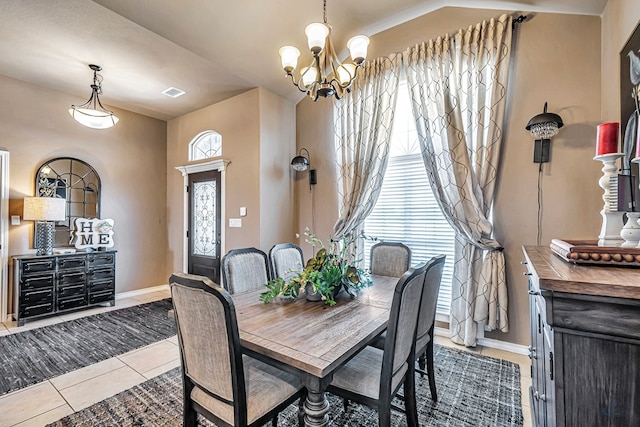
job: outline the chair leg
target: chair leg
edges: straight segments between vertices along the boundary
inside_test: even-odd
[[[183,410],[183,427],[196,427],[198,423],[197,422],[197,413],[190,404],[185,404]]]
[[[345,398],[343,398],[343,404],[344,412],[347,412],[349,404],[349,400]]]
[[[406,415],[407,419],[407,427],[419,427],[418,421],[417,406],[415,390],[415,373],[411,370],[407,372],[404,384],[405,408]]]
[[[427,370],[429,384],[431,396],[433,401],[437,403],[437,396],[435,379],[434,370],[433,345],[433,340],[427,346],[426,354]]]
[[[299,403],[298,416],[299,427],[305,427],[304,424],[304,414],[305,416],[304,407],[304,403],[306,399],[306,393],[304,393],[304,395],[299,399]]]
[[[425,352],[424,352],[419,356],[418,361],[419,368],[418,372],[420,373],[421,378],[424,377],[424,373],[426,366],[426,362],[427,358],[426,355],[427,351],[425,349]]]
[[[272,418],[272,422],[271,423],[272,427],[277,427],[278,419],[278,415],[277,415]]]

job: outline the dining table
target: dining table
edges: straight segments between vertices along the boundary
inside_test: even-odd
[[[302,293],[298,299],[276,299],[267,305],[258,298],[265,289],[259,289],[233,295],[241,344],[245,353],[264,362],[299,376],[308,392],[303,406],[305,426],[329,426],[329,403],[326,396],[326,389],[332,380],[334,372],[346,363],[387,327],[394,291],[399,278],[371,275],[372,285],[358,291],[354,297],[343,291],[336,296],[335,306],[330,306],[321,301],[307,301]]]

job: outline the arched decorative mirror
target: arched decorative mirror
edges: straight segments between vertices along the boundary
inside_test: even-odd
[[[66,199],[66,220],[56,222],[56,229],[54,246],[69,246],[75,218],[99,218],[100,212],[100,200],[101,182],[97,171],[87,163],[79,159],[64,157],[66,158],[56,158],[46,162],[36,172],[36,195],[40,197],[54,197]]]

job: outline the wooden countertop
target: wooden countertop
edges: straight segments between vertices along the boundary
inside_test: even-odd
[[[523,251],[527,260],[529,269],[539,280],[539,287],[545,290],[599,296],[624,298],[640,300],[640,269],[629,267],[596,266],[578,265],[567,262],[554,253],[549,247],[541,246],[523,246]]]

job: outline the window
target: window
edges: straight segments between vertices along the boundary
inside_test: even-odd
[[[220,156],[222,155],[222,137],[219,133],[212,131],[205,131],[196,136],[189,144],[189,161],[203,160],[204,159]]]
[[[436,201],[430,187],[421,154],[407,87],[405,82],[400,84],[393,126],[389,160],[381,192],[375,207],[364,223],[365,234],[383,240],[403,242],[412,249],[412,265],[425,261],[436,255],[445,254],[446,258],[437,306],[437,312],[448,316],[450,312],[455,233],[445,218]],[[368,259],[373,242],[365,240],[366,267],[368,268]]]

